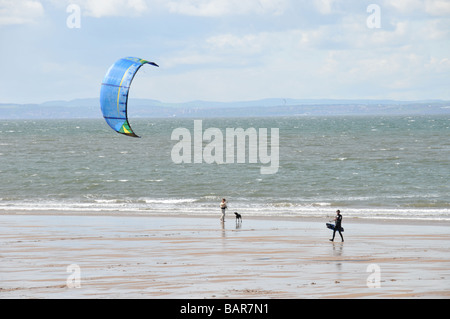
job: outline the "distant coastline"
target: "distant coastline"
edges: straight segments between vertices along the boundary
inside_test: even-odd
[[[371,115],[450,115],[450,101],[436,100],[403,101],[387,100],[364,100],[312,99],[293,99],[273,98],[251,101],[223,102],[196,101],[180,103],[169,103],[148,99],[129,99],[129,114],[136,118],[171,118],[175,117],[184,118],[238,117],[304,116]],[[38,104],[26,104],[0,103],[0,119],[60,119],[83,118],[102,118],[98,98],[89,99],[80,99],[69,101],[51,101]]]

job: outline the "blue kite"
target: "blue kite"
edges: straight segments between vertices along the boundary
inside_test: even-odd
[[[129,90],[133,79],[138,70],[145,64],[149,64],[154,66],[159,67],[156,63],[133,57],[127,57],[119,60],[114,63],[107,72],[102,83],[100,95],[100,103],[103,116],[110,127],[117,132],[132,137],[138,137],[131,128],[128,120],[127,111],[127,106]]]

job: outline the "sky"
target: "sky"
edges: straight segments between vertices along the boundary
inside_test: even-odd
[[[322,99],[380,99],[413,100],[437,99],[450,100],[450,0],[182,0],[0,0],[0,103],[41,103],[47,101],[98,98],[102,80],[109,67],[119,58],[132,56],[156,62],[160,68],[147,65],[138,72],[130,92],[130,98],[147,98],[173,103],[199,100],[224,102],[256,100],[267,98]]]

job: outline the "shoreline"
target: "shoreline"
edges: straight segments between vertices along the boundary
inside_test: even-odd
[[[184,215],[180,213],[149,212],[129,211],[125,212],[121,211],[94,211],[90,212],[84,211],[74,211],[46,210],[39,211],[19,210],[13,210],[11,211],[0,211],[0,216],[58,216],[103,217],[117,217],[150,218],[154,217],[163,218],[185,218],[208,219],[214,220],[220,218],[221,213],[213,214],[191,214]],[[450,220],[445,220],[410,218],[379,218],[349,217],[345,216],[345,213],[341,213],[344,217],[343,224],[349,223],[358,224],[369,224],[416,225],[445,226],[450,226]],[[334,218],[334,214],[331,213],[326,216],[320,217],[316,216],[272,215],[263,215],[259,216],[242,214],[245,219],[252,220],[262,220],[311,222],[324,223],[328,222]],[[234,220],[234,213],[226,212],[227,219]]]
[[[245,219],[238,225],[229,214],[226,223],[219,223],[219,214],[212,216],[189,216],[95,215],[57,214],[0,214],[0,258],[2,265],[0,276],[0,298],[131,298],[154,299],[252,299],[393,298],[450,298],[450,228],[450,224],[382,223],[351,221],[343,222],[345,243],[341,243],[339,234],[335,242],[328,242],[332,232],[326,228],[324,220],[291,218],[277,219],[262,217]],[[72,269],[79,270],[80,288],[69,287],[68,280],[77,273]],[[369,284],[369,278],[378,279]]]

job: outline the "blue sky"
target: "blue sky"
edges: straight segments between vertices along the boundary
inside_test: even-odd
[[[274,97],[279,98],[298,98],[391,99],[406,100],[429,99],[450,99],[450,0],[165,0],[0,0],[0,103],[39,103],[51,100],[67,100],[98,97],[103,77],[110,65],[120,57],[134,56],[153,61],[160,65],[159,69],[149,66],[142,68],[135,79],[130,94],[131,98],[149,98],[169,102],[183,102],[197,100],[222,101],[251,100]],[[69,4],[74,4],[80,11],[79,22],[80,28],[68,28],[67,19],[73,17]],[[370,28],[367,21],[379,18],[379,28]],[[380,9],[379,16],[373,11],[367,10],[372,3]]]

